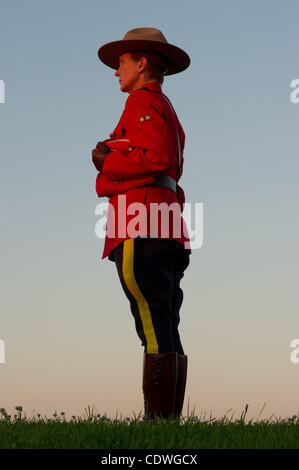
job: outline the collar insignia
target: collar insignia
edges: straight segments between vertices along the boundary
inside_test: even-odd
[[[147,115],[143,116],[142,115],[139,119],[140,122],[149,121],[151,119],[151,115],[147,114]]]

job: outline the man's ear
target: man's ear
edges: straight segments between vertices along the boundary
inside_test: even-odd
[[[139,61],[138,68],[139,72],[143,72],[146,69],[147,65],[147,58],[145,57],[141,57]]]

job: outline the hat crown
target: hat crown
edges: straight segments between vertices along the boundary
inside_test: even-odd
[[[123,39],[124,40],[144,40],[155,41],[164,43],[168,43],[168,42],[165,37],[161,31],[155,28],[145,27],[141,28],[136,28],[131,30],[126,33]]]

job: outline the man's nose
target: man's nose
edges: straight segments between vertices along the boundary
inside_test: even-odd
[[[119,76],[119,69],[117,69],[115,73],[115,76]]]

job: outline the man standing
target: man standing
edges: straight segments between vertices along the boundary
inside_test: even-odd
[[[187,357],[184,353],[178,329],[180,319],[179,314],[183,299],[183,293],[180,282],[188,265],[191,251],[187,228],[181,215],[184,205],[184,192],[178,183],[183,171],[183,152],[185,140],[184,131],[168,98],[163,94],[161,86],[165,76],[181,72],[189,66],[190,58],[182,49],[168,43],[162,32],[154,28],[137,28],[127,32],[123,39],[105,44],[98,50],[98,56],[103,63],[116,70],[115,75],[119,80],[121,91],[129,94],[124,110],[110,140],[99,142],[92,152],[93,162],[99,172],[96,181],[96,190],[99,197],[109,196],[105,244],[102,259],[106,257],[115,263],[123,290],[129,301],[137,333],[144,347],[143,376],[143,386],[145,413],[144,419],[153,419],[156,414],[165,418],[180,416],[184,399],[187,371]],[[136,211],[129,210],[131,203],[136,209],[136,202],[142,207],[138,235],[131,234]],[[154,220],[151,210],[159,205],[169,210],[157,212]],[[112,149],[114,144],[121,142],[122,147]],[[170,206],[180,210],[172,211]]]

